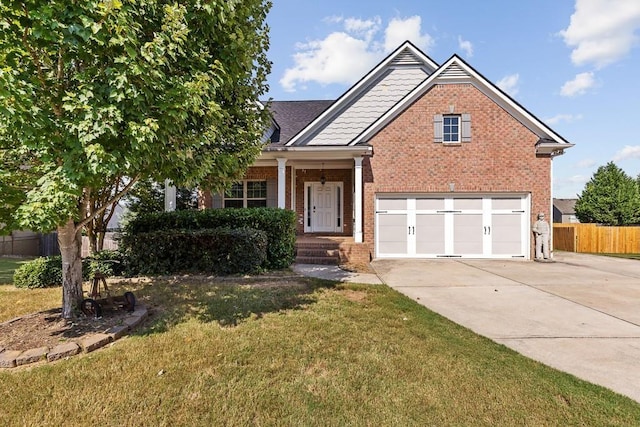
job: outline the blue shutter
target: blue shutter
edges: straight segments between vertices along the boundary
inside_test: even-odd
[[[442,143],[443,141],[443,115],[439,114],[435,115],[434,116],[434,142],[438,143]]]
[[[461,142],[470,142],[471,140],[471,115],[469,114],[462,114],[461,117]]]

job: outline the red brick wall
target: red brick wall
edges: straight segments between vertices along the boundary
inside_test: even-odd
[[[483,94],[471,84],[436,85],[370,140],[374,150],[374,156],[363,163],[364,187],[364,239],[373,252],[375,221],[375,194],[385,192],[449,192],[449,183],[455,184],[455,192],[508,192],[531,193],[531,222],[535,221],[534,215],[541,211],[551,216],[550,195],[550,158],[535,157],[535,145],[539,138]],[[452,145],[434,142],[433,116],[437,114],[450,114],[452,105],[454,114],[471,113],[471,142]]]

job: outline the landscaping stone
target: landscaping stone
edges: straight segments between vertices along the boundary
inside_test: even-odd
[[[23,365],[37,362],[42,360],[46,360],[49,349],[48,347],[41,347],[32,349],[22,352],[16,359],[16,366],[20,366]]]
[[[111,336],[112,340],[114,341],[120,338],[125,335],[130,331],[130,327],[127,325],[118,325],[110,328],[105,332],[107,335]]]
[[[8,350],[0,353],[0,368],[11,368],[16,367],[16,358],[23,352],[15,350]]]
[[[146,307],[142,306],[135,309],[131,316],[125,317],[124,321],[127,326],[132,329],[138,326],[144,319],[147,315],[147,311]]]
[[[82,339],[79,343],[85,353],[91,352],[111,342],[112,339],[111,336],[103,333],[99,333],[97,334],[91,335],[87,337]]]
[[[50,362],[57,360],[77,354],[81,351],[79,346],[74,342],[70,342],[68,343],[60,344],[53,348],[47,355],[47,360]]]
[[[108,344],[126,335],[134,328],[140,324],[148,316],[148,311],[144,305],[139,305],[130,315],[125,318],[123,324],[111,327],[104,333],[98,333],[57,345],[51,350],[47,347],[34,348],[26,351],[12,350],[0,346],[0,368],[13,368],[19,366],[37,362],[43,360],[50,362],[75,355],[83,351],[87,353],[91,352]],[[21,318],[16,318],[4,323],[11,323]]]

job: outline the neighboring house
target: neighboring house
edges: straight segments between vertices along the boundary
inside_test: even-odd
[[[348,236],[359,249],[352,252],[367,261],[374,258],[429,258],[446,257],[481,258],[532,258],[533,244],[530,227],[539,211],[551,216],[551,180],[552,158],[573,146],[485,78],[455,54],[440,66],[409,42],[405,42],[336,101],[275,101],[270,104],[273,115],[270,143],[247,173],[244,179],[224,194],[202,193],[201,206],[211,208],[250,206],[275,206],[294,210],[298,216],[297,234]]]
[[[553,223],[579,223],[579,221],[575,214],[575,206],[577,199],[561,199],[553,198]]]

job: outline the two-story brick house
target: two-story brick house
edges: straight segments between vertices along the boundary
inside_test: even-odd
[[[203,207],[272,206],[294,210],[298,217],[297,233],[301,234],[349,236],[359,249],[352,252],[366,258],[407,257],[531,258],[533,245],[530,226],[538,212],[552,213],[552,158],[573,146],[456,55],[440,66],[409,42],[405,42],[336,101],[272,101],[273,125],[269,132],[270,141],[244,179],[224,194],[217,195],[204,192]]]

